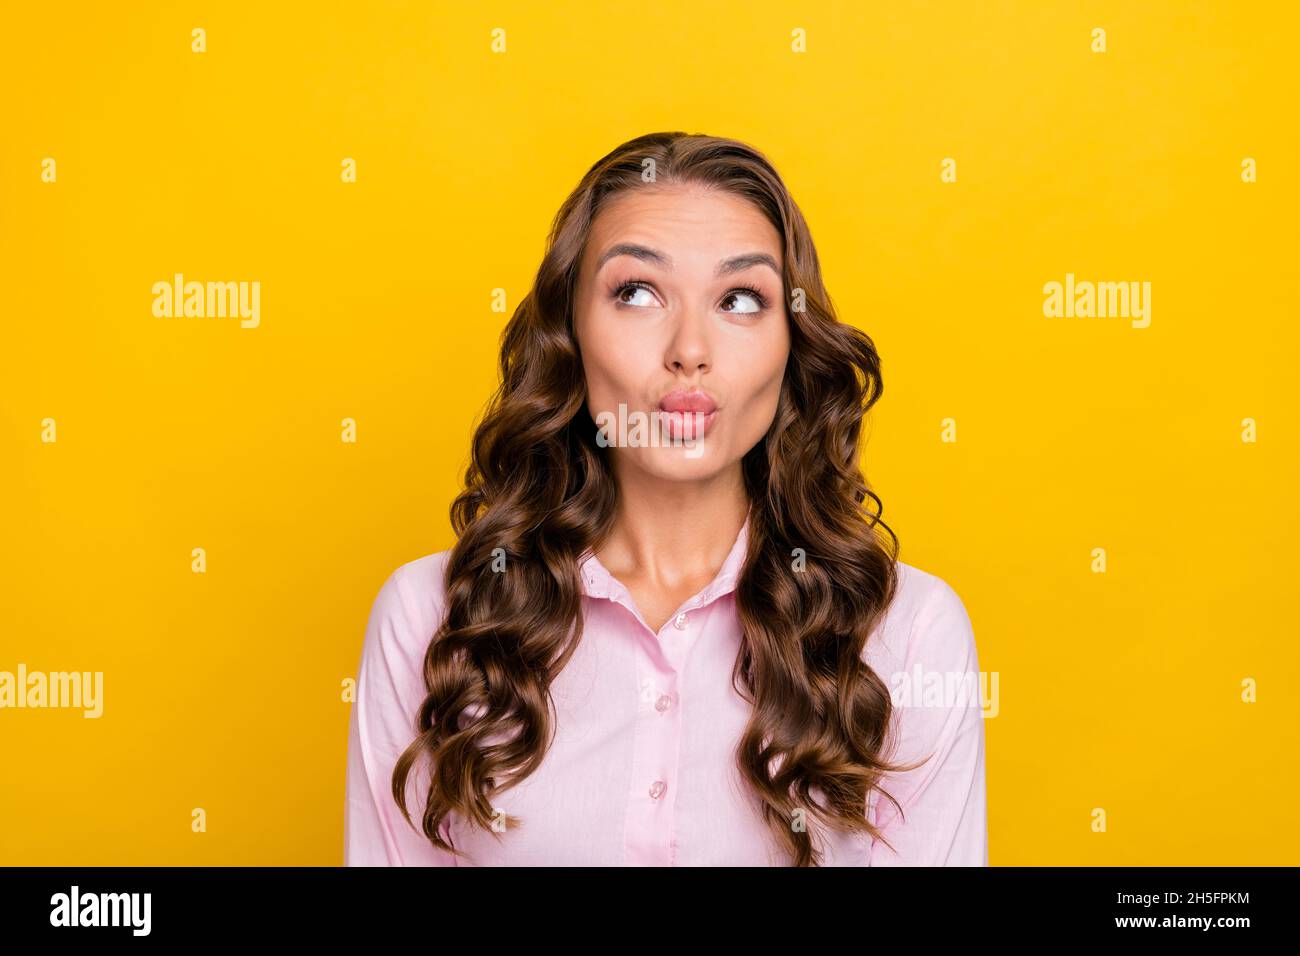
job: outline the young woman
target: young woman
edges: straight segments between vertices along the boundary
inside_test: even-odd
[[[633,139],[595,163],[559,211],[534,285],[505,328],[500,360],[501,385],[474,438],[465,488],[452,507],[455,547],[403,564],[386,580],[373,604],[361,657],[348,751],[345,862],[358,865],[987,865],[984,743],[975,642],[964,604],[944,580],[897,560],[898,544],[859,468],[861,421],[881,393],[879,359],[870,337],[834,316],[808,227],[777,172],[758,151],[738,141],[666,132]],[[934,674],[962,693],[932,694]]]

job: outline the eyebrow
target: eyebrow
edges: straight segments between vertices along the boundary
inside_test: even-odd
[[[618,256],[627,255],[667,270],[672,270],[672,261],[669,256],[650,247],[633,243],[620,243],[613,246],[602,255],[596,264],[596,272],[609,260]],[[754,252],[730,257],[719,263],[715,270],[715,277],[720,277],[744,270],[756,265],[766,265],[780,277],[781,272],[776,260],[768,253]]]

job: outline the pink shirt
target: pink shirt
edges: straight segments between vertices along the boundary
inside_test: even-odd
[[[453,812],[442,830],[467,859],[438,850],[406,821],[391,796],[391,775],[397,757],[414,738],[413,717],[424,696],[422,655],[444,614],[443,574],[450,550],[428,555],[398,567],[381,586],[369,617],[350,722],[346,787],[345,865],[440,866],[473,865],[789,865],[771,850],[776,845],[735,767],[733,754],[750,707],[733,689],[730,677],[741,639],[734,592],[748,537],[748,521],[715,579],[692,598],[656,634],[644,622],[627,590],[589,551],[582,562],[584,632],[579,648],[551,685],[559,720],[552,746],[538,771],[495,797],[494,806],[523,818],[523,827],[499,834],[469,827]],[[900,740],[895,762],[935,754],[918,769],[885,777],[885,787],[903,807],[904,817],[875,792],[866,811],[896,849],[860,836],[825,831],[823,866],[987,865],[984,741],[976,649],[971,624],[959,596],[942,579],[899,561],[899,590],[863,654],[892,691]],[[408,807],[418,824],[428,778],[424,757],[407,783]]]

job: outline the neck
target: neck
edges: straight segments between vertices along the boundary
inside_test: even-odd
[[[617,577],[632,576],[669,587],[694,578],[713,576],[722,565],[734,544],[748,514],[750,505],[738,463],[734,469],[705,480],[689,482],[668,482],[648,475],[618,476],[618,504],[611,530],[595,553],[603,565]]]

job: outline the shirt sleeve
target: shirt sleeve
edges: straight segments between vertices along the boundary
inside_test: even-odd
[[[357,677],[356,697],[350,715],[345,804],[344,866],[456,866],[455,856],[434,846],[417,827],[422,816],[428,786],[427,757],[417,762],[407,780],[407,806],[415,825],[409,824],[393,798],[391,780],[397,758],[416,737],[415,716],[424,695],[422,668],[424,652],[432,633],[424,634],[399,568],[384,582],[370,610]]]
[[[875,824],[894,849],[877,839],[871,844],[871,866],[988,866],[983,712],[980,700],[980,674],[972,625],[961,599],[947,583],[937,578],[929,599],[917,612],[908,640],[903,673],[884,676],[893,694],[898,723],[898,743],[892,761],[911,764],[929,754],[929,760],[912,770],[886,775],[882,784],[902,808],[901,814],[890,800],[875,792]]]

